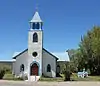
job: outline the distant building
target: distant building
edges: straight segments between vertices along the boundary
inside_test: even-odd
[[[12,63],[16,60],[0,60],[0,65],[8,65],[12,70]]]

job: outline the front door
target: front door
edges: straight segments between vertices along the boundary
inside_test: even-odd
[[[38,67],[36,63],[34,63],[31,67],[31,75],[35,75],[38,76]]]

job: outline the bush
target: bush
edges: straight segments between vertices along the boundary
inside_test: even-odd
[[[11,69],[10,66],[4,64],[0,64],[0,79],[2,79],[6,72],[7,74],[7,72],[11,73]]]
[[[64,67],[63,73],[64,75],[65,80],[64,78],[64,80],[66,81],[70,81],[71,73],[70,63],[66,63]]]
[[[65,78],[64,80],[66,81],[70,81],[71,74],[70,71],[66,71],[64,74]]]
[[[0,79],[2,79],[5,73],[6,72],[2,69],[0,69]]]

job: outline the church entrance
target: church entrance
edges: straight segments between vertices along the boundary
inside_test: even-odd
[[[38,76],[38,66],[35,62],[31,67],[31,75],[34,75]]]

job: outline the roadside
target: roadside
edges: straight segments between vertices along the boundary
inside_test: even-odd
[[[26,86],[100,86],[100,82],[96,81],[91,82],[93,81],[87,81],[89,82],[85,81],[76,81],[70,82],[72,81],[68,82],[39,82],[41,81],[37,82],[32,82],[18,81],[10,81],[4,80],[0,80],[0,86],[23,86],[21,85]]]

